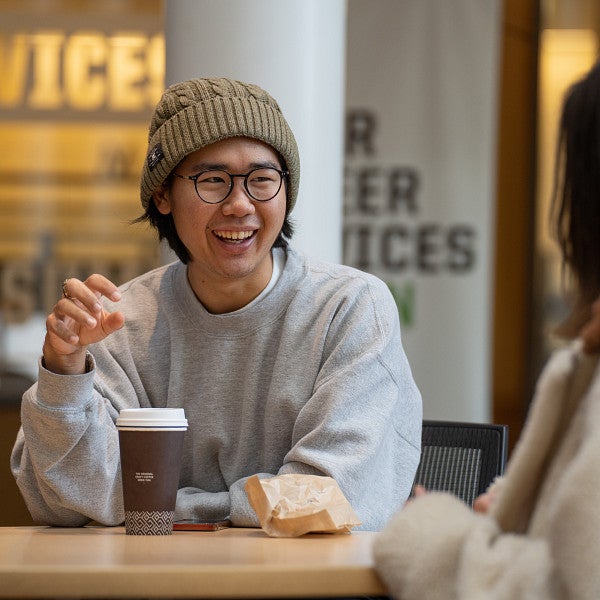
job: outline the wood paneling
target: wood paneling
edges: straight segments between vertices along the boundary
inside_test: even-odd
[[[538,46],[538,2],[533,0],[506,0],[504,7],[498,137],[494,318],[493,367],[493,418],[495,422],[509,425],[511,449],[519,436],[526,414],[531,394],[530,367],[532,256],[535,186],[535,143],[537,62]]]
[[[31,525],[33,522],[18,489],[11,472],[9,460],[11,452],[20,424],[19,405],[0,408],[0,458],[0,489],[1,493],[0,514],[0,526],[17,525]]]

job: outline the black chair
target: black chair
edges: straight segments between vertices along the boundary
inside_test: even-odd
[[[471,506],[477,496],[486,490],[495,477],[504,473],[507,458],[508,438],[508,427],[504,425],[423,420],[422,452],[414,483],[424,486],[428,491],[444,491],[452,493]]]

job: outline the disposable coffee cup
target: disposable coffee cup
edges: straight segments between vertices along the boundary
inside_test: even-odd
[[[142,408],[138,409],[124,409],[120,413],[116,423],[119,433],[119,438],[126,535],[170,535],[173,530],[174,513],[180,474],[184,435],[188,425],[183,409],[173,408]]]

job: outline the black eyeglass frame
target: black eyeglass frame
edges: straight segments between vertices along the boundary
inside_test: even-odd
[[[233,174],[221,169],[206,169],[196,174],[187,176],[179,174],[173,171],[172,174],[181,179],[194,181],[194,188],[198,197],[204,202],[211,205],[219,204],[225,201],[233,191],[234,187],[234,178],[239,177],[243,178],[243,185],[246,192],[251,199],[260,202],[266,202],[272,200],[279,192],[285,178],[289,177],[289,171],[278,169],[274,167],[257,167],[244,174]],[[204,199],[199,193],[197,185],[197,181],[204,173],[217,172],[228,174],[229,178],[229,189],[226,195],[220,200],[216,202],[210,202]],[[254,172],[263,170],[268,169],[277,172],[280,176],[280,182],[276,192],[270,198],[264,199],[256,198],[250,191],[248,185],[248,179]]]

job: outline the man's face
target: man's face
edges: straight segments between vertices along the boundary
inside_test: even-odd
[[[198,197],[193,181],[175,177],[171,187],[158,193],[154,197],[158,210],[163,214],[172,214],[178,235],[188,250],[191,258],[188,268],[196,279],[206,285],[218,286],[236,280],[243,280],[251,286],[266,284],[270,277],[272,269],[270,250],[283,225],[286,208],[286,187],[284,183],[275,197],[264,202],[254,200],[246,193],[241,176],[234,178],[234,187],[228,197],[220,204],[207,204]],[[258,167],[282,167],[275,150],[266,144],[250,138],[234,137],[210,145],[188,155],[175,170],[177,174],[185,176],[195,175],[203,170],[222,170],[234,174],[244,174]]]

